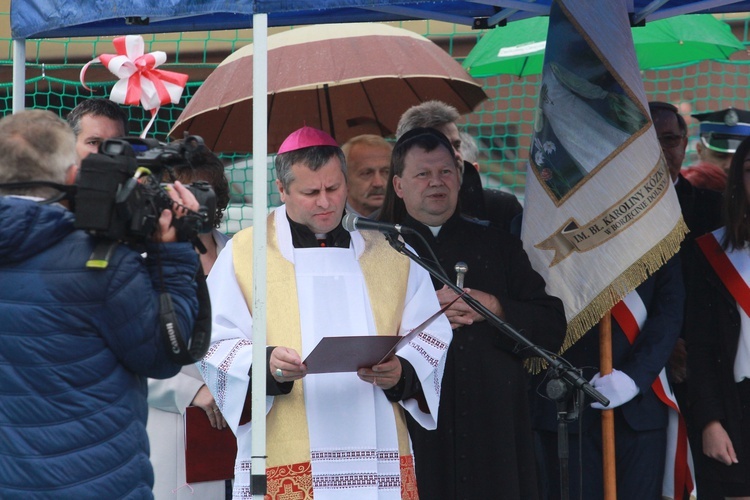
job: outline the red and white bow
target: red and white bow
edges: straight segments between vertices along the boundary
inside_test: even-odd
[[[110,99],[121,104],[134,105],[141,103],[144,108],[152,113],[152,122],[159,107],[164,104],[178,103],[188,79],[188,75],[174,72],[156,69],[160,65],[166,62],[166,53],[162,51],[157,51],[144,54],[145,43],[142,37],[138,35],[128,35],[112,40],[117,54],[102,54],[86,64],[82,69],[80,75],[80,80],[84,88],[89,90],[84,81],[85,72],[92,63],[100,62],[106,66],[119,80],[111,90]],[[150,122],[146,130],[152,126]]]

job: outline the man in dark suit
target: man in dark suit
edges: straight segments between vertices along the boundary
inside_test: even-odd
[[[634,322],[628,323],[619,304],[612,311],[612,375],[599,376],[599,327],[593,328],[562,355],[572,366],[583,368],[583,374],[611,403],[606,409],[614,409],[617,491],[618,498],[661,498],[667,434],[668,408],[658,397],[652,385],[667,362],[681,330],[685,292],[679,258],[674,257],[623,300]],[[599,499],[603,498],[602,461],[601,406],[587,401],[580,409],[580,422],[570,423],[569,454],[570,460],[568,472],[570,498]],[[685,198],[680,198],[683,215],[689,226],[703,228],[712,222],[703,220],[706,215],[697,212],[704,202],[703,195],[696,204],[694,188],[678,174],[687,142],[685,124],[679,127],[677,109],[665,103],[666,107],[654,107],[660,122],[656,129],[674,183],[680,184]],[[533,422],[541,448],[540,459],[547,478],[548,499],[561,498],[559,470],[557,424],[557,409],[554,402],[544,396],[546,379],[541,375],[535,378],[533,406]]]
[[[520,237],[522,216],[522,207],[513,193],[496,188],[482,188],[481,170],[479,162],[479,150],[476,140],[468,132],[462,131],[458,134],[462,142],[458,152],[464,161],[464,171],[468,168],[469,164],[475,167],[465,174],[461,192],[466,203],[470,204],[470,200],[466,200],[467,196],[472,196],[476,199],[475,206],[484,207],[484,216],[474,216],[479,219],[485,219],[498,228],[509,231],[513,234]],[[493,181],[497,185],[499,181]]]
[[[688,269],[693,266],[695,253],[694,239],[721,226],[721,216],[722,194],[712,190],[695,187],[682,175],[681,170],[687,146],[687,124],[676,107],[666,102],[653,101],[649,103],[649,108],[660,145],[676,191],[684,220],[690,231],[682,244],[680,254],[684,277],[689,276]],[[680,385],[685,379],[685,357],[684,342],[680,339],[676,346],[675,352],[670,362],[672,382]],[[679,403],[684,402],[682,388],[678,386],[676,390]]]
[[[697,237],[718,228],[721,224],[721,194],[715,191],[693,187],[682,174],[681,169],[688,143],[686,122],[675,106],[664,102],[654,101],[649,103],[649,108],[660,145],[678,196],[683,217],[690,231],[683,245],[690,243]],[[688,265],[683,261],[683,266]]]
[[[592,328],[562,356],[574,366],[582,368],[584,378],[591,380],[595,388],[611,401],[607,409],[614,409],[617,491],[617,497],[624,499],[661,499],[668,421],[668,408],[659,399],[652,386],[668,359],[681,329],[683,317],[684,288],[678,258],[672,258],[628,296],[637,307],[631,309],[635,314],[639,311],[647,313],[636,317],[640,326],[634,333],[626,321],[621,325],[613,311],[612,332],[612,374],[599,377],[599,327]],[[580,421],[569,424],[569,498],[596,500],[603,498],[601,405],[587,401],[580,408]],[[541,459],[546,475],[549,500],[561,498],[558,455],[557,410],[555,403],[543,395],[546,379],[542,373],[534,379],[533,422],[541,448]]]
[[[686,289],[691,286],[688,278],[695,273],[688,272],[696,263],[696,247],[694,242],[696,238],[721,226],[721,216],[722,194],[718,192],[693,186],[681,173],[681,169],[687,146],[687,124],[676,107],[666,102],[653,101],[648,103],[656,133],[676,191],[684,220],[690,231],[681,246],[680,256]],[[686,363],[687,359],[684,334],[677,341],[669,363],[668,375],[676,398],[683,414],[688,410],[686,381],[687,377]],[[700,467],[695,470],[698,492],[703,500],[714,500],[722,497],[706,490],[702,485]]]

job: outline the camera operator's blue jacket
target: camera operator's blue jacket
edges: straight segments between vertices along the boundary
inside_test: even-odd
[[[0,196],[0,499],[72,498],[152,498],[153,473],[148,457],[146,385],[144,377],[165,378],[176,374],[180,367],[170,361],[159,327],[159,294],[162,278],[164,289],[171,294],[181,329],[186,338],[192,330],[198,307],[194,278],[199,258],[189,243],[174,243],[150,246],[146,260],[139,253],[122,245],[117,247],[105,271],[85,268],[96,241],[84,232],[73,228],[73,213],[57,205],[41,205],[27,199]],[[157,258],[163,271],[158,271]]]

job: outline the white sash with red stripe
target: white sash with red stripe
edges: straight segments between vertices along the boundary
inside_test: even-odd
[[[735,381],[738,382],[744,379],[750,379],[750,332],[750,290],[750,285],[748,281],[750,274],[750,253],[745,249],[725,251],[720,245],[725,233],[725,228],[721,228],[695,240],[717,275],[735,300],[740,317],[741,325],[741,332],[733,368]]]
[[[669,409],[669,421],[667,431],[667,443],[665,469],[663,478],[662,495],[663,499],[681,499],[683,490],[690,491],[690,498],[695,498],[695,482],[693,461],[687,437],[686,425],[668,381],[665,369],[662,369],[657,379],[653,382],[652,387],[657,396]],[[612,316],[623,331],[631,344],[634,342],[646,320],[648,314],[647,309],[640,296],[635,290],[627,295],[611,309]]]

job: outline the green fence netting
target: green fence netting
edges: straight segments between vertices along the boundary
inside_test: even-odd
[[[479,146],[479,160],[485,185],[510,191],[523,200],[526,165],[540,76],[520,78],[504,75],[480,80],[490,98],[474,112],[463,117],[460,127],[475,138]],[[87,38],[83,39],[29,40],[26,46],[27,56],[26,107],[50,109],[64,117],[80,100],[93,96],[107,97],[115,80],[105,69],[91,67],[86,80],[93,92],[84,89],[77,78],[83,64],[101,53],[114,53],[110,38]],[[695,143],[698,139],[697,122],[689,118],[689,114],[729,107],[750,108],[748,98],[750,60],[710,61],[642,72],[648,99],[667,101],[677,105],[688,119],[690,142],[685,167],[695,162]],[[190,80],[179,104],[162,107],[149,135],[167,141],[167,133],[185,105],[214,67],[232,51],[253,41],[251,30],[155,35],[144,35],[147,51],[162,50],[168,53],[168,63],[161,68],[190,73]],[[225,221],[225,232],[232,233],[252,223],[252,158],[229,151],[217,151],[226,162],[233,196]],[[438,43],[459,60],[465,56],[482,33],[450,24],[425,21],[404,26],[421,33]],[[9,38],[0,38],[0,109],[3,115],[12,112],[11,84],[12,52]],[[131,133],[139,134],[151,117],[139,107],[126,107],[131,117]],[[740,39],[747,45],[750,15],[734,15],[729,19]],[[277,206],[280,202],[273,180],[273,170],[269,167],[268,206]],[[0,26],[8,27],[8,11],[0,13]]]

